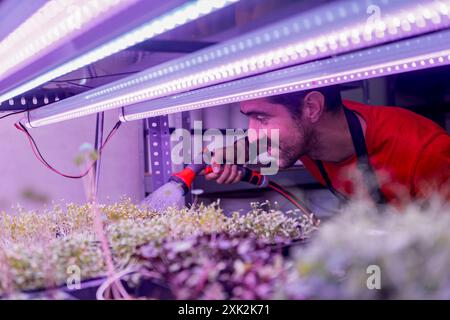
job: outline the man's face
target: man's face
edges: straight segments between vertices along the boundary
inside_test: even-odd
[[[249,129],[255,130],[258,136],[254,137],[249,136],[250,143],[260,138],[265,134],[263,129],[267,129],[267,136],[269,147],[269,154],[278,159],[278,166],[281,168],[287,168],[291,166],[302,156],[308,153],[310,146],[312,142],[313,134],[312,126],[307,121],[302,118],[301,114],[294,116],[285,106],[278,104],[273,104],[264,99],[259,99],[255,100],[250,100],[241,102],[241,112],[249,117]],[[279,129],[279,151],[270,141],[272,135],[270,130]]]

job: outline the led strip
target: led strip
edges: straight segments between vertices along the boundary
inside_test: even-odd
[[[47,51],[51,48],[72,36],[79,33],[91,23],[107,16],[106,12],[114,8],[119,9],[123,9],[137,0],[94,1],[90,0],[51,0],[46,3],[16,29],[0,42],[0,80],[4,78],[19,67]]]
[[[191,1],[165,14],[158,17],[139,27],[80,56],[38,77],[5,93],[0,95],[0,103],[28,91],[63,75],[99,60],[105,57],[166,32],[233,3],[240,1],[238,0],[200,0],[196,1]],[[111,2],[117,2],[117,0]]]
[[[153,101],[140,103],[135,105],[124,107],[120,117],[121,121],[130,121],[167,114],[203,108],[297,91],[308,90],[315,88],[393,74],[446,65],[450,64],[450,31],[444,31],[439,33],[383,46],[324,60],[248,78],[185,93],[176,96],[160,98]]]
[[[342,1],[329,4],[227,42],[200,51],[191,55],[162,64],[126,78],[77,96],[66,99],[55,105],[37,109],[32,112],[35,125],[44,125],[162,97],[244,77],[357,49],[449,27],[450,23],[450,0],[434,1],[375,0],[371,3],[380,10],[380,19],[368,19],[366,1]]]

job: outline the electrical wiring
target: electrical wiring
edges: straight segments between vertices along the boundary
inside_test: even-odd
[[[103,78],[108,77],[122,76],[139,73],[141,71],[130,71],[128,72],[117,73],[111,74],[101,75],[91,76],[79,78],[73,78],[65,80],[53,80],[50,82],[62,82],[77,81],[91,79]]]
[[[93,89],[95,87],[90,86],[77,83],[73,81],[60,81],[58,82],[52,81],[49,82],[57,83],[62,84],[60,83],[65,83],[76,86],[89,89]]]
[[[25,110],[15,111],[2,116],[0,116],[0,120],[8,117],[14,115],[29,111],[37,108],[39,107],[34,107],[36,108],[30,108]]]
[[[314,217],[315,219],[313,212],[299,199],[293,194],[280,185],[274,182],[269,179],[268,182],[267,187],[275,191],[292,203],[296,207],[302,212],[302,214],[308,217]],[[244,173],[241,181],[244,181],[255,185],[260,187],[263,185],[265,185],[263,181],[263,176],[255,171],[248,168],[241,167]],[[204,174],[208,174],[214,171],[210,165],[204,169]],[[183,171],[174,175],[179,178],[186,183],[186,180],[182,177],[184,176]],[[187,185],[191,185],[188,182]]]
[[[268,186],[271,190],[272,189],[280,194],[287,199],[299,209],[300,211],[309,216],[314,216],[313,212],[305,205],[294,195],[281,186],[276,183],[272,181],[270,181]]]
[[[87,170],[80,175],[71,175],[65,174],[56,169],[45,160],[38,147],[36,142],[32,136],[28,131],[24,125],[19,121],[14,124],[17,129],[25,134],[29,140],[30,146],[34,154],[39,161],[46,167],[52,171],[64,177],[72,179],[78,179],[82,178],[88,174],[95,164],[96,160],[92,162],[89,166]],[[98,152],[100,156],[103,149],[108,142],[112,136],[118,129],[122,122],[118,121],[111,130],[107,136],[101,147],[99,148]]]

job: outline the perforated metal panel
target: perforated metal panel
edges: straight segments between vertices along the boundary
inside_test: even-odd
[[[152,185],[152,191],[158,188],[168,181],[172,173],[170,138],[168,115],[162,116],[147,119],[148,141],[148,149],[150,162]]]

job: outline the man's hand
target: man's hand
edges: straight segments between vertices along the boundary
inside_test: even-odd
[[[205,180],[215,180],[219,184],[230,184],[240,182],[242,178],[242,171],[238,170],[238,166],[233,164],[227,164],[223,165],[217,164],[212,165],[213,172],[205,175]]]
[[[226,152],[234,147],[230,147],[226,148],[220,148],[215,150],[211,160],[211,165],[213,172],[205,175],[205,180],[215,180],[219,184],[230,184],[240,182],[243,174],[242,170],[239,170],[237,165],[231,163],[236,163],[237,157],[235,157],[233,153]]]

